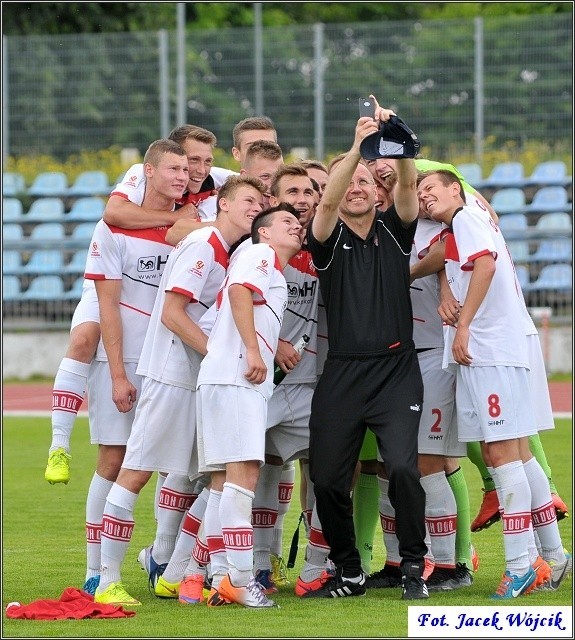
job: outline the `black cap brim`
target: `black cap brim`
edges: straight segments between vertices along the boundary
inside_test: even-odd
[[[375,133],[365,138],[360,145],[360,153],[363,158],[367,160],[372,160],[382,158],[393,158],[397,159],[406,158],[415,158],[420,149],[420,143],[417,137],[401,119],[396,116],[391,116],[389,121],[381,123],[380,129]]]

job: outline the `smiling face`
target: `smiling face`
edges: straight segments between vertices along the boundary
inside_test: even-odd
[[[354,172],[353,177],[341,201],[339,208],[339,213],[345,217],[358,219],[365,216],[374,213],[377,192],[375,182],[368,168],[364,164],[359,164]]]
[[[306,228],[310,221],[315,209],[315,192],[309,176],[305,175],[293,175],[287,174],[282,176],[277,186],[277,196],[270,196],[270,205],[275,206],[282,202],[290,204],[299,212],[301,225]]]
[[[240,236],[245,235],[250,233],[252,222],[256,215],[262,211],[263,207],[263,194],[259,192],[256,188],[250,185],[241,185],[228,197],[222,197],[219,202],[220,213],[218,214],[218,218],[222,212],[226,214],[235,227],[240,231]]]
[[[393,192],[397,179],[396,166],[396,160],[388,158],[381,158],[365,162],[369,170],[375,180],[377,188],[377,206],[384,210],[390,207],[394,203]]]
[[[465,203],[461,196],[461,188],[457,181],[451,181],[440,174],[434,173],[423,178],[418,185],[417,193],[421,211],[426,215],[439,222],[450,224],[454,214],[457,209]]]
[[[213,150],[212,145],[190,138],[181,143],[186,153],[189,171],[189,178],[188,189],[190,193],[195,194],[199,192],[203,182],[208,176],[212,167],[213,161]]]
[[[302,226],[300,222],[291,212],[285,211],[281,209],[272,213],[265,226],[258,227],[258,231],[261,242],[266,242],[271,245],[278,254],[283,256],[288,259],[297,253],[301,248],[301,244]]]
[[[155,166],[149,163],[144,164],[144,170],[147,182],[147,191],[168,200],[175,200],[181,198],[188,184],[188,164],[185,156],[178,155],[174,153],[164,153]]]

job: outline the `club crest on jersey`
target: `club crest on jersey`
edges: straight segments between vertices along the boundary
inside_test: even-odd
[[[93,257],[100,257],[101,255],[99,248],[98,242],[97,241],[93,241],[91,245],[91,250],[90,255]]]
[[[201,277],[203,276],[203,270],[205,266],[205,264],[202,260],[198,260],[193,267],[191,267],[189,271],[193,274],[198,276]]]
[[[259,265],[255,268],[260,271],[265,275],[267,276],[268,274],[269,265],[268,261],[264,259],[264,260],[261,261],[260,265]]]
[[[136,182],[138,177],[136,175],[132,175],[134,176],[131,176],[127,179],[125,184],[128,186],[136,187]]]

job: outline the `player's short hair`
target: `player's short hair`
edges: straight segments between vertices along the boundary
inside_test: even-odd
[[[180,126],[173,129],[170,133],[168,137],[181,145],[188,139],[192,139],[202,143],[208,144],[213,147],[215,147],[217,143],[217,138],[211,131],[194,125],[187,124]]]
[[[152,166],[157,167],[161,159],[165,154],[170,153],[180,156],[186,156],[186,152],[180,145],[180,144],[170,139],[162,138],[151,143],[144,156],[143,163],[152,165]]]
[[[220,201],[222,198],[233,199],[238,189],[244,186],[250,186],[256,188],[263,196],[266,192],[266,188],[263,182],[258,178],[245,175],[232,175],[226,179],[226,180],[218,192],[217,199],[217,212],[220,212]]]
[[[277,198],[279,196],[281,179],[285,176],[304,176],[310,178],[305,167],[302,163],[290,163],[282,166],[277,170],[273,177],[270,187],[270,193]]]
[[[275,142],[267,140],[257,140],[249,146],[246,152],[245,160],[244,164],[248,164],[253,158],[263,158],[267,160],[274,161],[283,157],[282,150],[280,146]]]
[[[347,153],[342,153],[332,158],[328,165],[328,174],[330,174],[335,166],[344,159],[347,155]]]
[[[233,129],[233,145],[239,149],[241,146],[241,134],[246,131],[261,130],[270,130],[276,132],[275,126],[272,120],[266,116],[260,116],[256,117],[249,117],[242,120],[235,125]]]
[[[419,172],[417,178],[417,187],[423,179],[432,175],[437,175],[440,182],[445,186],[449,186],[450,184],[457,183],[459,187],[460,195],[463,201],[466,202],[466,198],[462,183],[456,174],[449,170],[445,169],[439,169],[435,170],[431,170],[423,172]]]
[[[300,162],[304,167],[309,168],[316,169],[328,173],[328,169],[326,165],[319,160],[311,159],[301,160]]]
[[[275,206],[267,208],[262,211],[253,219],[251,229],[251,238],[254,245],[260,242],[259,228],[263,227],[268,227],[272,225],[275,213],[280,212],[288,212],[292,214],[299,220],[300,214],[292,205],[282,202]]]

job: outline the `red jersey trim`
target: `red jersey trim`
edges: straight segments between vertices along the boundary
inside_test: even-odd
[[[288,264],[300,272],[316,277],[317,277],[317,272],[312,262],[311,253],[306,250],[302,250],[289,260]]]
[[[108,225],[112,233],[123,235],[130,237],[139,238],[156,242],[172,246],[166,240],[166,236],[167,232],[170,227],[166,226],[142,229],[125,229],[111,225]]]
[[[490,250],[485,249],[469,257],[468,261],[465,264],[461,265],[461,270],[465,271],[469,271],[473,270],[473,263],[476,259],[485,255],[493,255],[494,259],[497,259],[497,253],[489,251]]]
[[[195,303],[198,302],[193,295],[193,294],[186,290],[176,287],[172,288],[174,289],[169,289],[165,291],[180,294],[188,298],[191,302]]]
[[[271,347],[269,344],[262,335],[258,332],[256,332],[256,335],[260,338],[267,348],[272,354],[275,354],[275,352]]]
[[[213,232],[208,239],[208,242],[214,251],[214,255],[215,261],[219,264],[225,269],[227,269],[229,262],[229,256],[228,252],[222,244],[218,236]]]
[[[134,311],[143,315],[150,317],[151,315],[152,314],[127,304],[120,301],[119,306],[121,306]]]
[[[107,279],[105,275],[101,274],[84,273],[84,277],[85,279],[96,280],[105,280]]]

